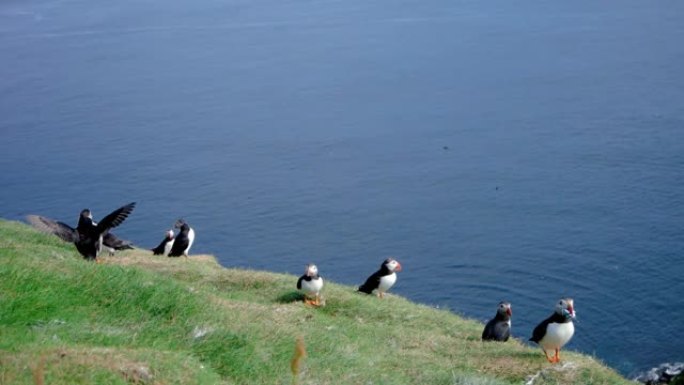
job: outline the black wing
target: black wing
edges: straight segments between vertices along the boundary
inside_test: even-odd
[[[77,242],[79,238],[78,233],[76,230],[63,222],[55,221],[49,218],[35,215],[28,215],[26,218],[31,225],[41,231],[54,235],[67,242]]]
[[[373,274],[367,279],[365,283],[358,288],[358,291],[363,292],[367,294],[372,294],[373,290],[377,289],[379,286],[381,278],[381,274],[379,270]]]
[[[108,230],[115,227],[119,225],[128,217],[135,207],[136,203],[132,202],[114,211],[102,219],[97,225],[97,230],[99,234],[102,234]]]
[[[496,319],[492,319],[486,324],[484,329],[482,333],[482,340],[491,340],[495,339],[495,329]]]
[[[104,245],[108,247],[116,250],[120,250],[133,249],[132,243],[131,241],[123,240],[111,233],[104,234],[103,241]]]
[[[553,315],[543,321],[533,329],[532,337],[529,340],[534,342],[538,344],[545,335],[547,330],[548,325],[552,322],[553,316]]]
[[[152,249],[154,255],[163,255],[165,250],[166,243],[169,242],[166,237],[161,242],[156,248]]]
[[[297,282],[297,289],[301,290],[302,286],[302,281],[305,279],[306,275],[302,275],[301,278],[300,276]]]
[[[175,239],[174,243],[168,255],[170,257],[178,257],[184,254],[185,249],[189,246],[189,238],[183,234],[179,234]]]

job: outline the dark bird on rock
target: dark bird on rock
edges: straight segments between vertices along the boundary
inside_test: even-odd
[[[175,237],[173,245],[170,252],[168,254],[169,257],[178,257],[182,255],[188,257],[189,250],[191,248],[195,238],[195,232],[183,219],[179,219],[175,224],[174,227],[180,229],[179,234]]]
[[[385,293],[394,285],[397,279],[396,272],[400,272],[402,268],[399,262],[392,258],[387,258],[381,265],[380,269],[374,273],[367,279],[365,283],[358,288],[358,291],[368,294],[375,293],[379,298],[383,298]]]
[[[529,340],[538,344],[544,352],[548,361],[552,363],[556,363],[560,362],[560,350],[572,337],[574,333],[574,325],[572,321],[575,317],[574,302],[572,298],[562,298],[556,305],[554,313],[534,328],[532,337]],[[549,351],[555,352],[554,357],[549,357]]]
[[[165,234],[164,238],[161,242],[156,248],[152,249],[154,255],[168,255],[174,243],[174,234],[173,230],[168,230]]]
[[[57,236],[63,240],[69,242],[74,243],[80,254],[87,260],[96,260],[99,255],[104,244],[104,239],[110,229],[114,228],[121,224],[131,213],[135,207],[136,202],[132,202],[115,210],[102,219],[99,223],[93,221],[91,212],[88,208],[81,211],[78,224],[75,229],[64,223],[40,216],[32,215],[27,216],[28,222],[40,230]],[[114,239],[122,241],[115,237]]]
[[[506,302],[500,302],[495,317],[488,322],[485,327],[482,334],[482,340],[484,341],[489,340],[506,342],[509,339],[511,330],[511,321],[512,311],[510,303]]]

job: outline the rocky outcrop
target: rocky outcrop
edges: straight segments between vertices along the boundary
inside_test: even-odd
[[[684,383],[684,363],[680,362],[681,363],[667,363],[663,364],[637,376],[635,380],[644,384],[649,385],[672,384],[674,385]]]

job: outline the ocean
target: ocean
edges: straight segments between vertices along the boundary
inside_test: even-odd
[[[223,265],[299,274],[312,261],[326,279],[358,286],[390,255],[404,266],[392,293],[480,320],[492,318],[501,299],[513,303],[513,335],[526,341],[535,325],[551,313],[560,296],[574,297],[579,322],[568,348],[594,355],[628,376],[667,361],[684,361],[680,330],[684,313],[684,76],[684,2],[578,1],[569,3],[449,0],[379,1],[207,0],[199,1],[6,0],[0,3],[0,217],[18,221],[28,214],[38,214],[75,224],[80,210],[89,206],[97,220],[128,201],[139,202],[134,214],[114,232],[141,247],[154,248],[178,217],[185,218],[198,233],[192,253],[214,253]]]

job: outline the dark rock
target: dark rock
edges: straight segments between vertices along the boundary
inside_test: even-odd
[[[652,385],[660,383],[659,382],[660,376],[657,372],[657,369],[652,369],[647,372],[639,374],[638,376],[634,378],[635,381],[648,385]]]
[[[674,377],[680,374],[684,371],[684,363],[675,363],[665,368],[664,373],[664,374],[669,376]]]
[[[154,376],[151,373],[149,368],[141,364],[133,364],[119,368],[121,372],[125,379],[136,384],[147,384],[152,382]]]
[[[684,374],[679,374],[678,376],[674,377],[670,383],[670,385],[684,385]]]
[[[684,363],[666,363],[659,366],[637,376],[635,380],[644,384],[649,385],[674,384],[677,383],[674,381],[681,381],[681,384],[684,385],[684,379],[681,379],[684,368]]]

